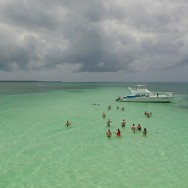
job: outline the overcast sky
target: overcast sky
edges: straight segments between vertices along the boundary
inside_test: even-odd
[[[0,80],[46,80],[77,81],[146,81],[188,81],[188,0],[93,0],[0,0]]]

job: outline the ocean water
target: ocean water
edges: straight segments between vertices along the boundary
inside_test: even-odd
[[[188,98],[188,83],[147,83],[148,89],[160,91],[175,91],[176,97],[172,103],[160,103],[156,104],[150,103],[121,103],[115,101],[116,96],[128,94],[127,86],[135,86],[136,83],[74,83],[52,82],[0,82],[0,187],[21,188],[39,187],[88,188],[106,188],[123,187],[133,188],[137,187],[142,188],[173,188],[177,187],[188,188]],[[133,122],[136,126],[139,122],[143,128],[147,128],[148,133],[146,137],[140,132],[133,133],[130,128]],[[112,122],[110,129],[113,135],[110,139],[105,136],[108,129],[106,122],[108,117]],[[122,136],[118,138],[115,133],[119,127],[122,132]],[[145,111],[152,112],[152,116],[148,119],[144,114]],[[121,128],[121,122],[124,118],[127,123],[125,128]],[[67,120],[71,122],[71,126],[65,128],[65,123]],[[120,107],[125,107],[125,111],[116,109],[117,105]],[[104,111],[107,115],[104,120],[101,115]],[[112,106],[111,110],[107,109],[108,105]]]

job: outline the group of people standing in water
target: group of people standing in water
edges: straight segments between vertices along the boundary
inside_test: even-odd
[[[141,126],[139,123],[136,128],[135,124],[132,124],[131,129],[133,132],[134,133],[137,131],[141,132],[142,130]],[[112,133],[110,129],[108,129],[108,131],[106,133],[107,137],[111,138],[110,137],[112,136]],[[113,132],[119,137],[121,136],[121,132],[120,129],[117,129],[117,132]],[[124,128],[126,126],[126,122],[124,118],[121,123],[122,128]],[[110,126],[112,122],[109,118],[106,123],[107,127],[111,127]],[[143,136],[146,136],[147,134],[147,130],[145,127],[143,131]],[[103,111],[102,116],[104,118],[106,118],[106,115]],[[109,105],[108,108],[108,110],[111,110],[111,105]],[[149,115],[151,116],[152,114],[150,111]],[[124,107],[122,107],[123,112],[124,111]],[[117,106],[117,109],[119,109],[119,106]],[[146,115],[147,112],[143,113]]]
[[[139,123],[136,128],[134,123],[131,127],[132,131],[135,133],[137,131],[141,131],[142,129],[141,130],[141,125]],[[144,136],[146,136],[147,132],[146,128],[144,128],[143,133]]]
[[[109,128],[108,131],[106,133],[107,137],[111,137],[112,135],[111,131],[110,130]],[[114,133],[119,137],[121,136],[121,132],[118,128],[117,132]]]
[[[142,130],[141,126],[139,123],[136,128],[135,124],[132,124],[131,129],[133,132],[134,134],[137,131],[141,132]],[[117,132],[113,132],[118,136],[116,137],[119,137],[121,136],[121,132],[120,129],[117,129]],[[126,122],[124,118],[121,123],[122,128],[124,128],[126,126]],[[110,127],[112,122],[109,118],[106,123],[107,127]],[[106,133],[107,137],[111,137],[112,135],[111,131],[109,128],[108,131]],[[150,117],[152,114],[151,112],[149,113],[145,111],[144,115],[146,115],[146,117]],[[147,134],[147,130],[145,127],[143,131],[143,136],[146,136]],[[72,124],[68,121],[66,121],[65,126],[67,126],[67,127],[71,125]],[[102,118],[106,118],[106,115],[103,111],[102,116]],[[111,110],[111,105],[109,105],[107,109],[110,110]],[[123,111],[126,109],[123,107],[120,109]],[[116,109],[119,109],[119,107],[118,105]]]

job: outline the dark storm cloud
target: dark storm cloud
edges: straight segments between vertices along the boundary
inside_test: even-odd
[[[56,17],[55,13],[51,10],[48,4],[44,4],[46,3],[43,1],[39,1],[15,0],[13,1],[9,1],[3,6],[1,6],[1,21],[14,26],[19,27],[23,29],[33,30],[37,30],[42,28],[51,29],[56,29],[57,25],[59,24]],[[55,8],[56,7],[52,7],[52,10]]]
[[[39,59],[38,60],[37,45],[36,47],[37,39],[33,36],[29,35],[25,35],[24,38],[17,38],[17,35],[8,28],[5,29],[5,30],[0,27],[1,31],[0,32],[1,39],[0,46],[0,70],[4,70],[9,71],[20,68],[23,69],[28,69],[29,64],[31,63],[31,68],[33,63],[33,62],[37,62]]]
[[[121,1],[81,0],[74,1],[56,0],[52,1],[48,0],[11,0],[9,1],[0,1],[0,71],[11,71],[18,69],[30,70],[31,69],[56,68],[57,65],[65,64],[78,65],[78,72],[115,72],[120,70],[124,70],[128,72],[133,72],[150,68],[155,69],[167,69],[185,65],[188,63],[188,57],[187,53],[188,47],[187,42],[187,35],[188,25],[186,19],[188,15],[187,10],[188,6],[186,1],[181,0],[177,2],[167,1],[148,1],[144,0],[139,2],[135,1]]]

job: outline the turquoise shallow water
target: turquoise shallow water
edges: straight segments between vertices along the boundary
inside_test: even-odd
[[[149,89],[175,91],[176,97],[173,103],[164,104],[128,103],[118,103],[114,100],[117,95],[128,94],[127,86],[134,85],[133,83],[71,83],[51,82],[21,83],[0,83],[0,155],[0,187],[45,187],[96,188],[127,187],[132,188],[137,187],[141,188],[182,187],[188,187],[188,170],[187,166],[188,160],[188,126],[187,122],[188,118],[188,83],[169,83],[171,84],[151,83],[148,84]],[[144,138],[141,132],[132,133],[130,128],[132,123],[141,124],[142,128],[146,127],[148,131],[148,135]],[[109,117],[112,121],[111,130],[113,134],[112,138],[108,139],[105,134],[107,130],[106,122]],[[114,133],[119,127],[122,132],[121,138],[117,138]],[[143,111],[151,111],[153,114],[151,118],[146,118]],[[125,128],[121,128],[121,122],[123,118],[126,119],[127,124]],[[69,127],[63,126],[68,119],[73,124]],[[125,106],[125,111],[116,110],[117,104],[121,107]],[[106,120],[101,117],[103,111],[107,114]],[[107,110],[108,105],[112,106],[112,110]],[[100,105],[91,105],[94,103],[100,103]]]

